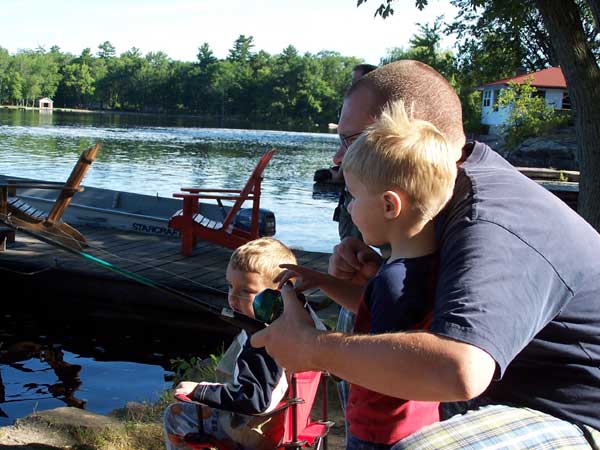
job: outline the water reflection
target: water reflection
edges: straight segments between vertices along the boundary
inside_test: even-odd
[[[74,307],[73,299],[21,299],[17,302],[5,302],[0,320],[0,426],[11,424],[17,419],[38,410],[44,410],[66,405],[85,409],[100,414],[105,414],[132,401],[155,401],[164,390],[171,387],[171,360],[177,358],[205,357],[219,349],[226,337],[202,334],[194,323],[194,317],[179,317],[170,314],[167,322],[155,322],[149,315],[139,320],[127,320],[120,318],[118,313],[97,308]],[[74,304],[85,304],[84,299],[78,299]]]
[[[49,395],[62,401],[68,406],[83,408],[87,402],[75,397],[75,393],[82,384],[80,377],[82,365],[69,363],[64,360],[64,352],[59,344],[41,344],[29,341],[21,341],[12,344],[0,351],[0,364],[9,366],[17,371],[28,374],[47,370],[46,368],[40,369],[31,369],[24,364],[34,359],[52,369],[57,380],[54,384],[34,382],[23,384],[23,388],[29,393],[39,396]],[[0,403],[6,403],[6,389],[0,373]],[[7,413],[2,412],[2,417],[8,417]]]

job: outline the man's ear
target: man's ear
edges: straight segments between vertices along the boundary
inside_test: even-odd
[[[384,209],[384,214],[385,218],[389,219],[393,219],[397,218],[400,214],[402,210],[402,201],[401,197],[397,192],[391,191],[386,191],[382,194]]]

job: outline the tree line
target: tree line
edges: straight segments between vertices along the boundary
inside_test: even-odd
[[[63,52],[58,47],[21,50],[13,55],[0,46],[0,104],[35,106],[36,100],[42,97],[52,97],[55,107],[105,109],[122,111],[195,114],[215,119],[222,124],[238,119],[269,125],[274,128],[303,129],[316,129],[336,120],[341,99],[350,82],[352,67],[363,61],[354,57],[347,57],[332,51],[300,54],[294,46],[288,46],[280,54],[272,55],[264,51],[253,51],[253,36],[239,35],[225,59],[218,59],[206,42],[198,48],[197,59],[193,62],[175,61],[163,52],[150,52],[143,56],[138,48],[132,48],[117,56],[114,46],[108,41],[99,45],[95,53],[88,47],[78,56]]]

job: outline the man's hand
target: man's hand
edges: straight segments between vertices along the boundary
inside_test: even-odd
[[[375,275],[382,262],[381,257],[371,248],[366,244],[360,240],[352,237],[347,237],[339,244],[334,247],[334,252],[330,258],[328,272],[335,277],[346,280],[361,286],[365,284],[369,279]]]
[[[291,372],[297,372],[309,370],[319,370],[311,365],[311,356],[316,338],[320,332],[315,329],[314,323],[299,301],[292,287],[287,283],[281,289],[284,306],[284,311],[280,317],[264,329],[251,336],[251,345],[256,348],[265,347],[268,354],[274,358],[280,366]]]
[[[279,285],[279,289],[282,289],[286,282],[295,279],[294,290],[297,292],[303,292],[310,289],[319,288],[323,281],[324,276],[319,272],[309,268],[292,264],[283,264],[278,267],[285,269],[273,280]]]

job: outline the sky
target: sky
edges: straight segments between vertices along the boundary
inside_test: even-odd
[[[376,65],[389,48],[407,46],[410,38],[418,29],[417,23],[431,23],[442,13],[448,20],[454,17],[454,10],[447,0],[431,0],[423,12],[414,7],[414,0],[396,0],[394,4],[395,15],[385,20],[373,15],[382,0],[370,0],[357,8],[355,0],[86,0],[0,0],[0,45],[13,54],[20,49],[34,49],[41,46],[47,49],[56,44],[64,51],[78,55],[87,46],[95,53],[99,44],[109,40],[119,54],[135,46],[145,54],[151,51],[163,51],[174,60],[195,61],[199,45],[207,42],[217,58],[225,58],[235,39],[242,34],[254,37],[254,51],[263,50],[275,55],[291,44],[301,52],[317,53],[321,50],[337,51],[345,56],[354,56]],[[443,48],[449,48],[454,44],[450,37],[442,42]]]

